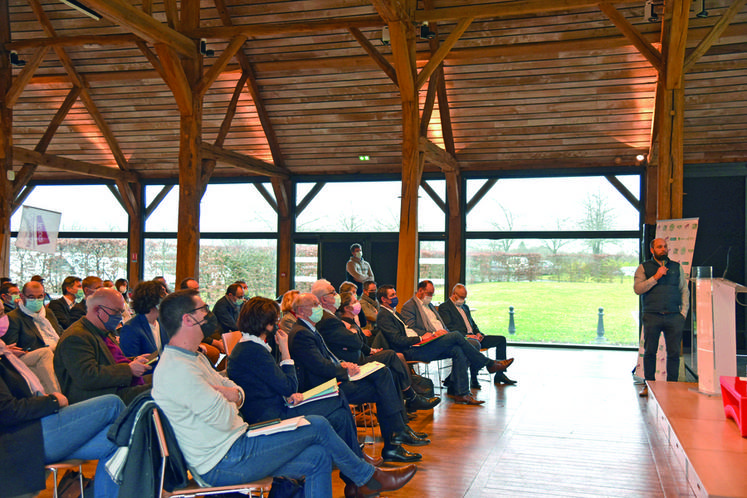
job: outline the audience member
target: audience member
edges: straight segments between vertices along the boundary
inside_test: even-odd
[[[169,340],[161,328],[158,319],[160,302],[165,295],[164,287],[157,282],[151,281],[139,282],[133,293],[132,303],[136,316],[126,323],[120,330],[120,346],[125,356],[134,357],[162,351],[163,347]],[[154,369],[157,363],[152,363]]]
[[[374,280],[374,276],[370,264],[363,259],[363,254],[361,245],[357,243],[350,246],[351,256],[346,265],[348,280],[355,282],[357,287],[356,291],[357,295],[361,295],[363,288],[363,283],[368,280]]]
[[[164,276],[158,276],[154,277],[153,280],[154,281],[158,282],[163,285],[164,289],[165,289],[167,294],[171,294],[171,291],[166,280]]]
[[[76,276],[68,276],[63,281],[61,286],[62,294],[60,298],[53,300],[49,303],[48,308],[55,316],[63,331],[72,324],[71,313],[71,308],[75,305],[78,291],[81,287],[81,279]]]
[[[33,275],[30,279],[30,281],[40,283],[43,287],[45,282],[45,278],[40,275]],[[50,295],[46,292],[46,288],[44,294],[44,299],[43,303],[45,307],[50,303],[52,299]]]
[[[18,307],[8,314],[8,328],[4,339],[9,349],[18,355],[22,362],[30,368],[41,381],[46,392],[57,392],[61,390],[54,371],[53,360],[53,353],[63,332],[54,315],[43,306],[45,292],[42,284],[37,281],[30,281],[24,285]]]
[[[363,283],[363,291],[359,299],[361,304],[362,312],[366,319],[366,325],[361,327],[365,330],[373,331],[376,327],[376,319],[379,309],[379,305],[376,299],[376,295],[377,285],[375,281],[369,280]],[[371,334],[367,334],[367,337],[373,338],[372,331]]]
[[[497,335],[483,335],[472,317],[469,306],[466,304],[467,290],[463,284],[456,284],[449,299],[439,305],[438,312],[447,330],[454,332],[458,332],[467,338],[477,350],[495,348],[495,360],[505,360],[507,357],[506,353],[507,343],[505,336]],[[504,372],[500,371],[495,374],[494,384],[516,384],[516,381],[509,379]],[[470,364],[471,384],[472,388],[479,388],[479,382],[477,378],[478,365]]]
[[[5,313],[8,313],[12,311],[17,307],[17,303],[20,299],[20,290],[17,285],[11,282],[4,282],[0,287],[0,299],[2,299]]]
[[[288,334],[289,334],[297,319],[293,311],[292,306],[294,299],[300,294],[298,290],[292,289],[283,294],[280,306],[281,307],[282,317],[279,323],[279,329]]]
[[[293,310],[298,319],[291,332],[289,339],[290,352],[299,374],[300,390],[305,391],[336,377],[340,383],[340,388],[352,404],[372,402],[377,403],[377,413],[384,445],[382,456],[385,461],[413,462],[421,459],[422,455],[410,452],[403,448],[400,444],[423,445],[428,443],[427,435],[415,433],[406,423],[407,417],[402,400],[388,368],[382,368],[356,381],[351,381],[350,377],[354,376],[360,372],[360,367],[356,363],[341,361],[332,354],[315,326],[322,318],[324,311],[315,295],[311,294],[301,294],[294,300]]]
[[[186,277],[180,282],[179,287],[180,290],[189,289],[199,290],[199,284],[197,280],[192,277]]]
[[[74,322],[87,315],[87,298],[94,294],[99,288],[103,287],[103,283],[102,279],[96,276],[87,276],[81,281],[82,299],[71,308],[70,315],[71,322]]]
[[[296,478],[305,477],[304,495],[308,498],[332,497],[331,474],[333,462],[347,478],[346,496],[367,495],[401,488],[412,478],[416,468],[411,466],[389,471],[380,470],[363,461],[341,440],[324,417],[312,415],[306,417],[309,424],[288,432],[282,432],[260,437],[245,437],[247,425],[241,418],[238,411],[245,401],[244,391],[233,382],[219,375],[196,351],[203,337],[212,333],[217,320],[195,290],[182,290],[166,297],[161,304],[160,316],[170,340],[163,353],[160,367],[154,375],[153,397],[170,420],[178,442],[188,464],[209,484],[219,486],[253,481],[271,475]]]
[[[115,286],[114,281],[113,281],[109,279],[106,279],[102,281],[102,287],[107,288],[115,288]]]
[[[229,285],[224,296],[219,299],[215,304],[213,308],[213,312],[218,320],[220,331],[224,333],[237,330],[237,322],[240,309],[244,302],[244,290],[240,284],[234,283]]]
[[[147,355],[142,355],[130,360],[124,355],[111,334],[120,325],[124,308],[124,301],[120,293],[114,289],[101,288],[90,296],[86,315],[71,325],[62,335],[56,349],[54,359],[55,372],[65,395],[73,402],[81,401],[105,394],[117,394],[127,403],[150,386],[143,382],[142,376],[152,368],[146,364]]]
[[[111,395],[101,396],[68,406],[68,399],[58,391],[45,392],[36,376],[15,358],[4,342],[0,339],[0,449],[0,481],[2,485],[2,496],[32,495],[45,488],[46,480],[44,465],[72,459],[98,460],[93,489],[95,498],[111,498],[117,496],[118,486],[110,477],[105,468],[105,464],[118,448],[106,438],[109,427],[117,418],[125,406],[118,397]],[[5,332],[0,321],[0,338]]]
[[[431,361],[439,359],[451,358],[452,362],[451,382],[448,393],[454,396],[455,402],[471,405],[478,405],[484,402],[474,398],[469,389],[467,366],[468,361],[485,368],[491,373],[505,370],[513,360],[496,361],[488,359],[467,342],[463,336],[455,332],[449,332],[441,328],[431,332],[422,328],[418,331],[412,327],[402,315],[396,311],[398,300],[395,287],[389,285],[381,285],[376,293],[382,308],[377,317],[377,326],[393,350],[403,353],[407,360],[422,361]],[[440,323],[437,315],[433,319],[436,323]],[[419,289],[428,288],[419,284]],[[421,319],[419,325],[424,326]],[[435,311],[429,309],[435,316]]]

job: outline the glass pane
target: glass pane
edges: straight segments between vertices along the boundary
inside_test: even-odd
[[[445,243],[441,241],[420,241],[419,269],[419,281],[426,280],[432,280],[435,289],[433,300],[435,305],[440,304],[445,298],[444,292],[445,278]]]
[[[200,232],[277,232],[277,214],[252,184],[219,184],[208,186],[201,202]],[[272,195],[272,188],[270,183],[265,183],[263,187]]]
[[[95,275],[105,279],[115,280],[119,278],[126,278],[127,264],[127,241],[123,239],[58,239],[56,254],[48,254],[16,248],[14,237],[11,241],[10,262],[10,278],[19,285],[29,281],[32,276],[37,274],[44,276],[46,291],[53,297],[60,297],[62,281],[70,274],[83,278],[89,275]]]
[[[145,232],[176,232],[178,227],[179,186],[175,185],[147,219],[145,225]],[[153,200],[163,189],[163,185],[149,185],[145,187],[146,208]],[[146,266],[146,276],[148,275]]]
[[[593,254],[588,240],[528,240],[512,241],[515,249],[510,252],[503,251],[496,240],[471,240],[467,241],[466,282],[469,292],[468,301],[480,329],[506,335],[509,341],[548,343],[601,344],[635,346],[638,342],[638,297],[633,292],[633,276],[638,264],[638,241],[634,239],[607,240],[602,254]],[[508,334],[510,307],[514,307],[515,334]],[[603,340],[597,341],[600,307],[602,311]]]
[[[318,244],[295,244],[295,288],[303,293],[311,291],[311,286],[318,278]]]
[[[418,229],[420,232],[429,231],[443,232],[445,229],[445,223],[446,217],[445,213],[424,190],[421,185],[419,190],[418,207]],[[446,182],[442,180],[430,180],[426,182],[435,192],[444,203],[446,199]]]
[[[340,183],[327,183],[297,218],[297,232],[355,232],[360,231],[399,232],[400,200],[401,191],[400,182],[344,182]],[[301,202],[308,191],[313,187],[314,183],[299,183],[297,187],[297,202]]]
[[[276,295],[276,279],[277,253],[275,240],[226,240],[202,239],[200,247],[200,275],[199,280],[203,299],[212,306],[218,299],[224,295],[228,286],[238,280],[244,280],[248,286],[248,297],[252,297],[257,295],[275,299]]]
[[[61,213],[60,231],[89,231],[126,232],[128,228],[128,217],[125,211],[107,187],[103,185],[77,185],[73,186],[36,186],[22,205],[26,205]],[[19,208],[11,218],[11,231],[17,231],[20,226],[22,208]]]
[[[563,178],[500,179],[467,216],[467,230],[472,231],[574,230],[637,230],[639,225],[639,213],[605,177],[574,177]],[[640,198],[638,174],[617,177],[636,198]],[[467,199],[471,198],[484,184],[486,180],[467,180]]]
[[[164,276],[170,290],[175,289],[176,259],[176,253],[177,243],[176,239],[159,239],[147,238],[144,243],[144,253],[143,257],[144,273],[144,280],[150,280],[157,276]]]

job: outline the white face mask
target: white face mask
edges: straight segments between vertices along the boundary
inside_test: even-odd
[[[424,305],[428,305],[430,304],[432,300],[432,296],[430,296],[426,295],[425,297],[424,295],[423,301],[422,299]]]
[[[459,307],[461,307],[464,305],[465,301],[464,299],[459,299],[457,298],[454,302],[455,305]]]

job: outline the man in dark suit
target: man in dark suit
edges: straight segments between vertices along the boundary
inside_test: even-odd
[[[67,276],[62,283],[62,296],[58,299],[53,300],[49,303],[48,308],[55,316],[63,331],[70,326],[73,321],[71,317],[71,308],[75,305],[77,293],[82,286],[80,277],[75,276]]]
[[[408,452],[400,444],[419,445],[428,444],[427,435],[416,433],[406,425],[407,416],[400,396],[388,368],[382,368],[357,381],[351,381],[350,377],[360,372],[360,368],[357,364],[338,360],[330,351],[315,325],[323,317],[323,310],[314,294],[301,294],[294,300],[293,311],[298,319],[291,331],[289,338],[290,353],[296,365],[299,382],[299,390],[304,391],[335,378],[340,382],[340,388],[352,404],[372,402],[377,403],[377,414],[384,443],[382,458],[386,461],[413,462],[422,459],[422,454]]]
[[[227,288],[225,295],[216,302],[213,308],[213,312],[218,320],[222,333],[238,330],[237,324],[240,308],[244,301],[244,290],[240,284],[234,283]]]
[[[504,370],[511,364],[512,360],[497,361],[488,359],[473,347],[463,336],[456,332],[449,332],[442,327],[438,327],[432,323],[442,324],[429,299],[424,300],[417,295],[403,306],[403,314],[396,312],[396,307],[399,301],[394,287],[390,285],[381,285],[376,293],[382,308],[377,316],[377,326],[384,336],[391,348],[404,354],[406,359],[417,361],[430,361],[448,358],[452,359],[451,382],[449,386],[449,394],[453,395],[456,402],[472,405],[485,403],[474,398],[470,392],[467,374],[467,362],[485,368],[491,373]],[[425,298],[428,291],[432,294],[433,288],[431,281],[423,281],[418,286],[418,292]],[[406,308],[412,308],[408,315],[404,314]],[[425,311],[419,310],[420,307],[427,307]]]
[[[0,299],[2,299],[4,310],[6,314],[14,310],[17,306],[17,301],[20,300],[20,290],[18,286],[11,282],[5,282],[0,287]]]
[[[103,287],[103,280],[96,276],[87,276],[82,280],[81,285],[83,292],[83,299],[72,307],[70,311],[70,318],[71,322],[70,325],[87,314],[87,299],[97,291],[98,289]]]
[[[469,306],[465,303],[467,296],[467,288],[462,284],[456,284],[449,299],[439,305],[438,312],[448,330],[458,332],[467,338],[478,350],[483,348],[487,349],[495,348],[496,360],[506,360],[506,348],[507,342],[505,336],[497,335],[483,335],[472,317]],[[516,381],[509,379],[504,372],[496,372],[494,380],[495,384],[505,384],[514,385]],[[477,370],[474,365],[470,365],[472,387],[480,386],[477,380]]]

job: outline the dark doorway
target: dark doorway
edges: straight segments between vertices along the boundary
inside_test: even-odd
[[[396,284],[398,239],[396,234],[387,235],[375,234],[355,234],[353,235],[337,235],[331,236],[321,235],[319,243],[319,272],[320,278],[326,278],[337,289],[342,282],[347,280],[346,265],[351,255],[350,246],[354,243],[362,244],[363,258],[370,263],[376,280],[380,284],[387,283]]]

